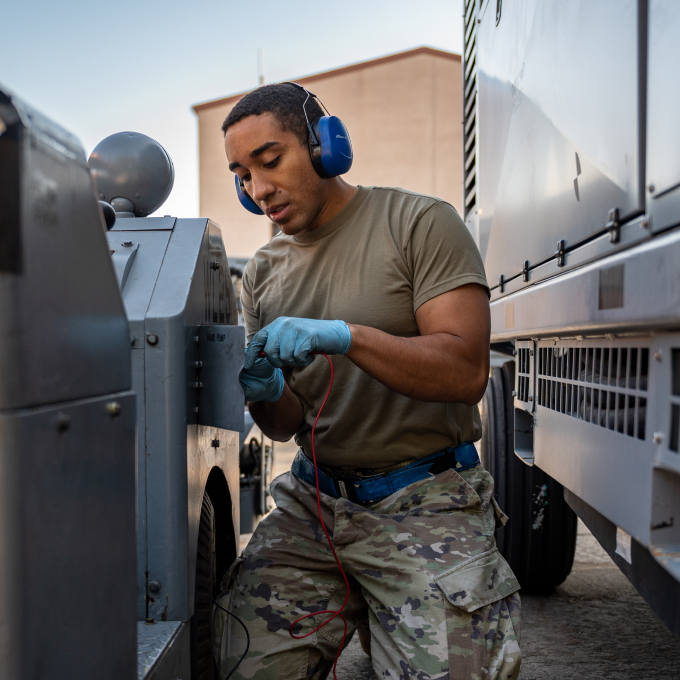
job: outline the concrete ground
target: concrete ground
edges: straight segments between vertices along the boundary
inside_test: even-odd
[[[568,579],[550,596],[523,596],[522,650],[523,658],[520,680],[680,680],[680,641],[667,630],[615,565],[583,524],[579,522],[575,565]],[[356,635],[342,655],[338,665],[337,680],[377,680],[369,657],[363,652]],[[296,448],[293,443],[275,445],[275,476],[289,470]],[[249,536],[241,539],[244,546]]]

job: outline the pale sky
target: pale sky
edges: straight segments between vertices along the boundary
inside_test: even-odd
[[[0,44],[0,83],[80,138],[87,156],[100,140],[115,132],[129,130],[145,133],[160,142],[173,158],[176,174],[174,189],[159,213],[187,217],[198,216],[197,123],[191,105],[255,88],[257,84],[257,50],[264,48],[266,83],[293,79],[424,45],[455,52],[462,50],[462,0],[316,0],[237,2],[222,0],[195,0],[191,3],[174,0],[118,0],[106,3],[96,0],[6,0],[2,10],[2,37]]]

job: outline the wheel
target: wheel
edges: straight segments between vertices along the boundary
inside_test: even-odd
[[[512,393],[514,382],[514,361],[492,369],[487,389],[482,402],[482,430],[481,455],[482,463],[494,478],[496,495],[500,507],[510,518],[506,526],[496,531],[497,546],[513,570],[525,592],[543,594],[551,591],[565,580],[572,568],[576,541],[577,517],[565,501],[563,487],[539,468],[527,465],[514,454],[514,407]]]
[[[216,573],[215,512],[209,496],[204,492],[199,527],[195,586],[194,613],[190,623],[190,644],[191,676],[192,680],[215,680],[214,668],[212,641],[212,613],[213,597],[216,590]]]

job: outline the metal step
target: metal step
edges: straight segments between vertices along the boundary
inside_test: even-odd
[[[138,680],[190,680],[189,626],[179,621],[171,621],[148,623],[139,621],[137,631],[137,648]]]

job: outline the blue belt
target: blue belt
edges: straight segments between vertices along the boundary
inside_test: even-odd
[[[450,447],[398,469],[381,474],[365,477],[335,473],[325,468],[318,467],[319,488],[323,493],[336,498],[343,497],[358,503],[365,503],[378,501],[415,482],[422,480],[449,469],[460,471],[471,469],[480,463],[475,446],[470,441],[455,447]],[[297,478],[315,487],[316,483],[313,462],[300,450],[294,459],[291,470]]]

